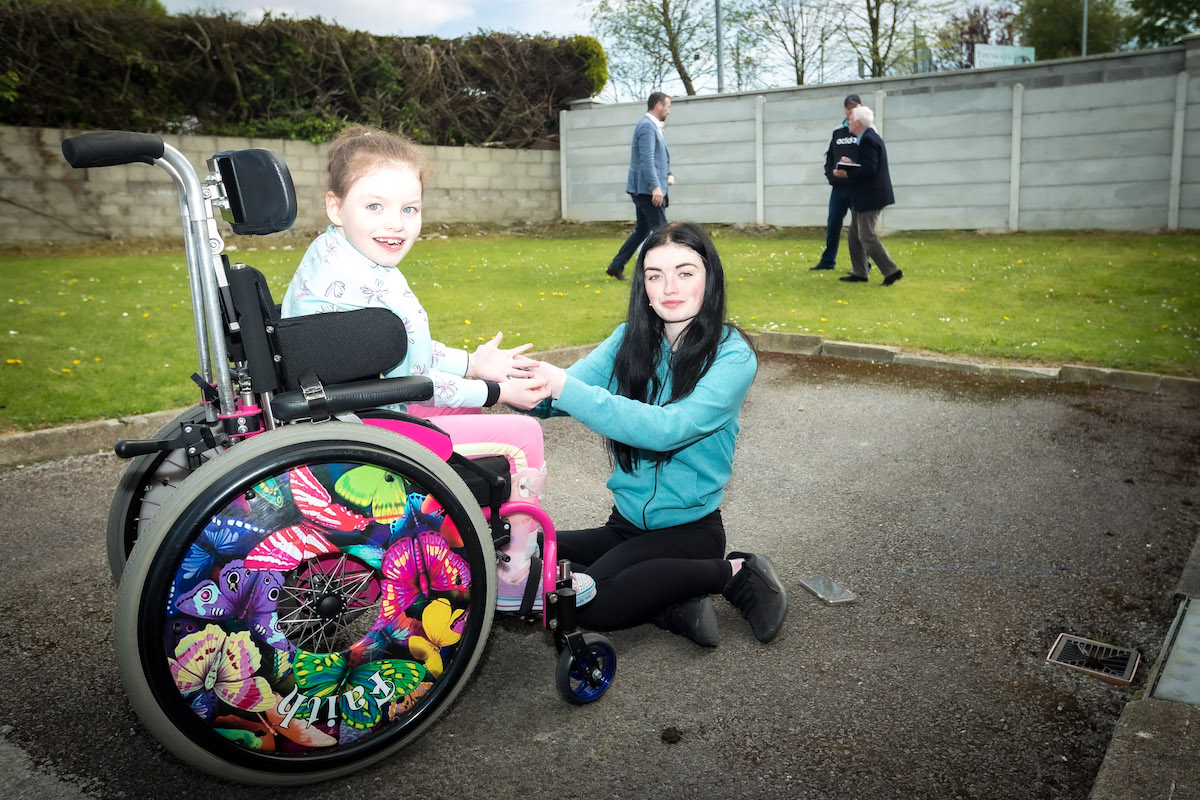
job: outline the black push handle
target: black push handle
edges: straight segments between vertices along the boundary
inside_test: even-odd
[[[153,164],[155,159],[163,158],[165,144],[161,137],[153,134],[119,131],[102,131],[85,133],[62,140],[63,155],[73,168],[77,169],[137,163]]]

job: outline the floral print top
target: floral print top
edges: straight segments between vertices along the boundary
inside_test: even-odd
[[[376,264],[355,250],[338,228],[332,225],[309,245],[285,294],[282,305],[282,317],[292,317],[373,307],[388,308],[403,321],[408,337],[407,355],[403,361],[387,373],[385,377],[429,376],[434,382],[434,397],[422,404],[442,407],[481,407],[487,400],[487,388],[483,381],[464,378],[468,360],[467,351],[447,346],[431,338],[427,314],[399,269]]]

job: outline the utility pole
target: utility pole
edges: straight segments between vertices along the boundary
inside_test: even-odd
[[[724,92],[723,59],[723,35],[721,9],[721,5],[720,0],[715,0],[716,26],[717,74],[717,89],[718,93]]]
[[[1088,0],[1084,0],[1083,5],[1083,21],[1082,56],[1087,56],[1088,16]]]

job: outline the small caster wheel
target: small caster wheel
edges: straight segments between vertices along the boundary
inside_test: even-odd
[[[559,657],[556,672],[556,686],[560,694],[567,702],[577,705],[587,704],[599,699],[608,689],[614,678],[616,669],[616,653],[611,641],[604,636],[596,633],[586,633],[583,638],[586,647],[596,663],[595,669],[591,675],[585,675],[582,665],[577,664],[570,650],[564,648]]]

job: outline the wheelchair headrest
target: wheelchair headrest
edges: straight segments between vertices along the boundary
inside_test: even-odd
[[[295,221],[297,214],[297,200],[290,172],[281,156],[270,150],[254,148],[217,153],[211,158],[219,171],[230,206],[224,215],[236,234],[263,235],[287,230]]]

